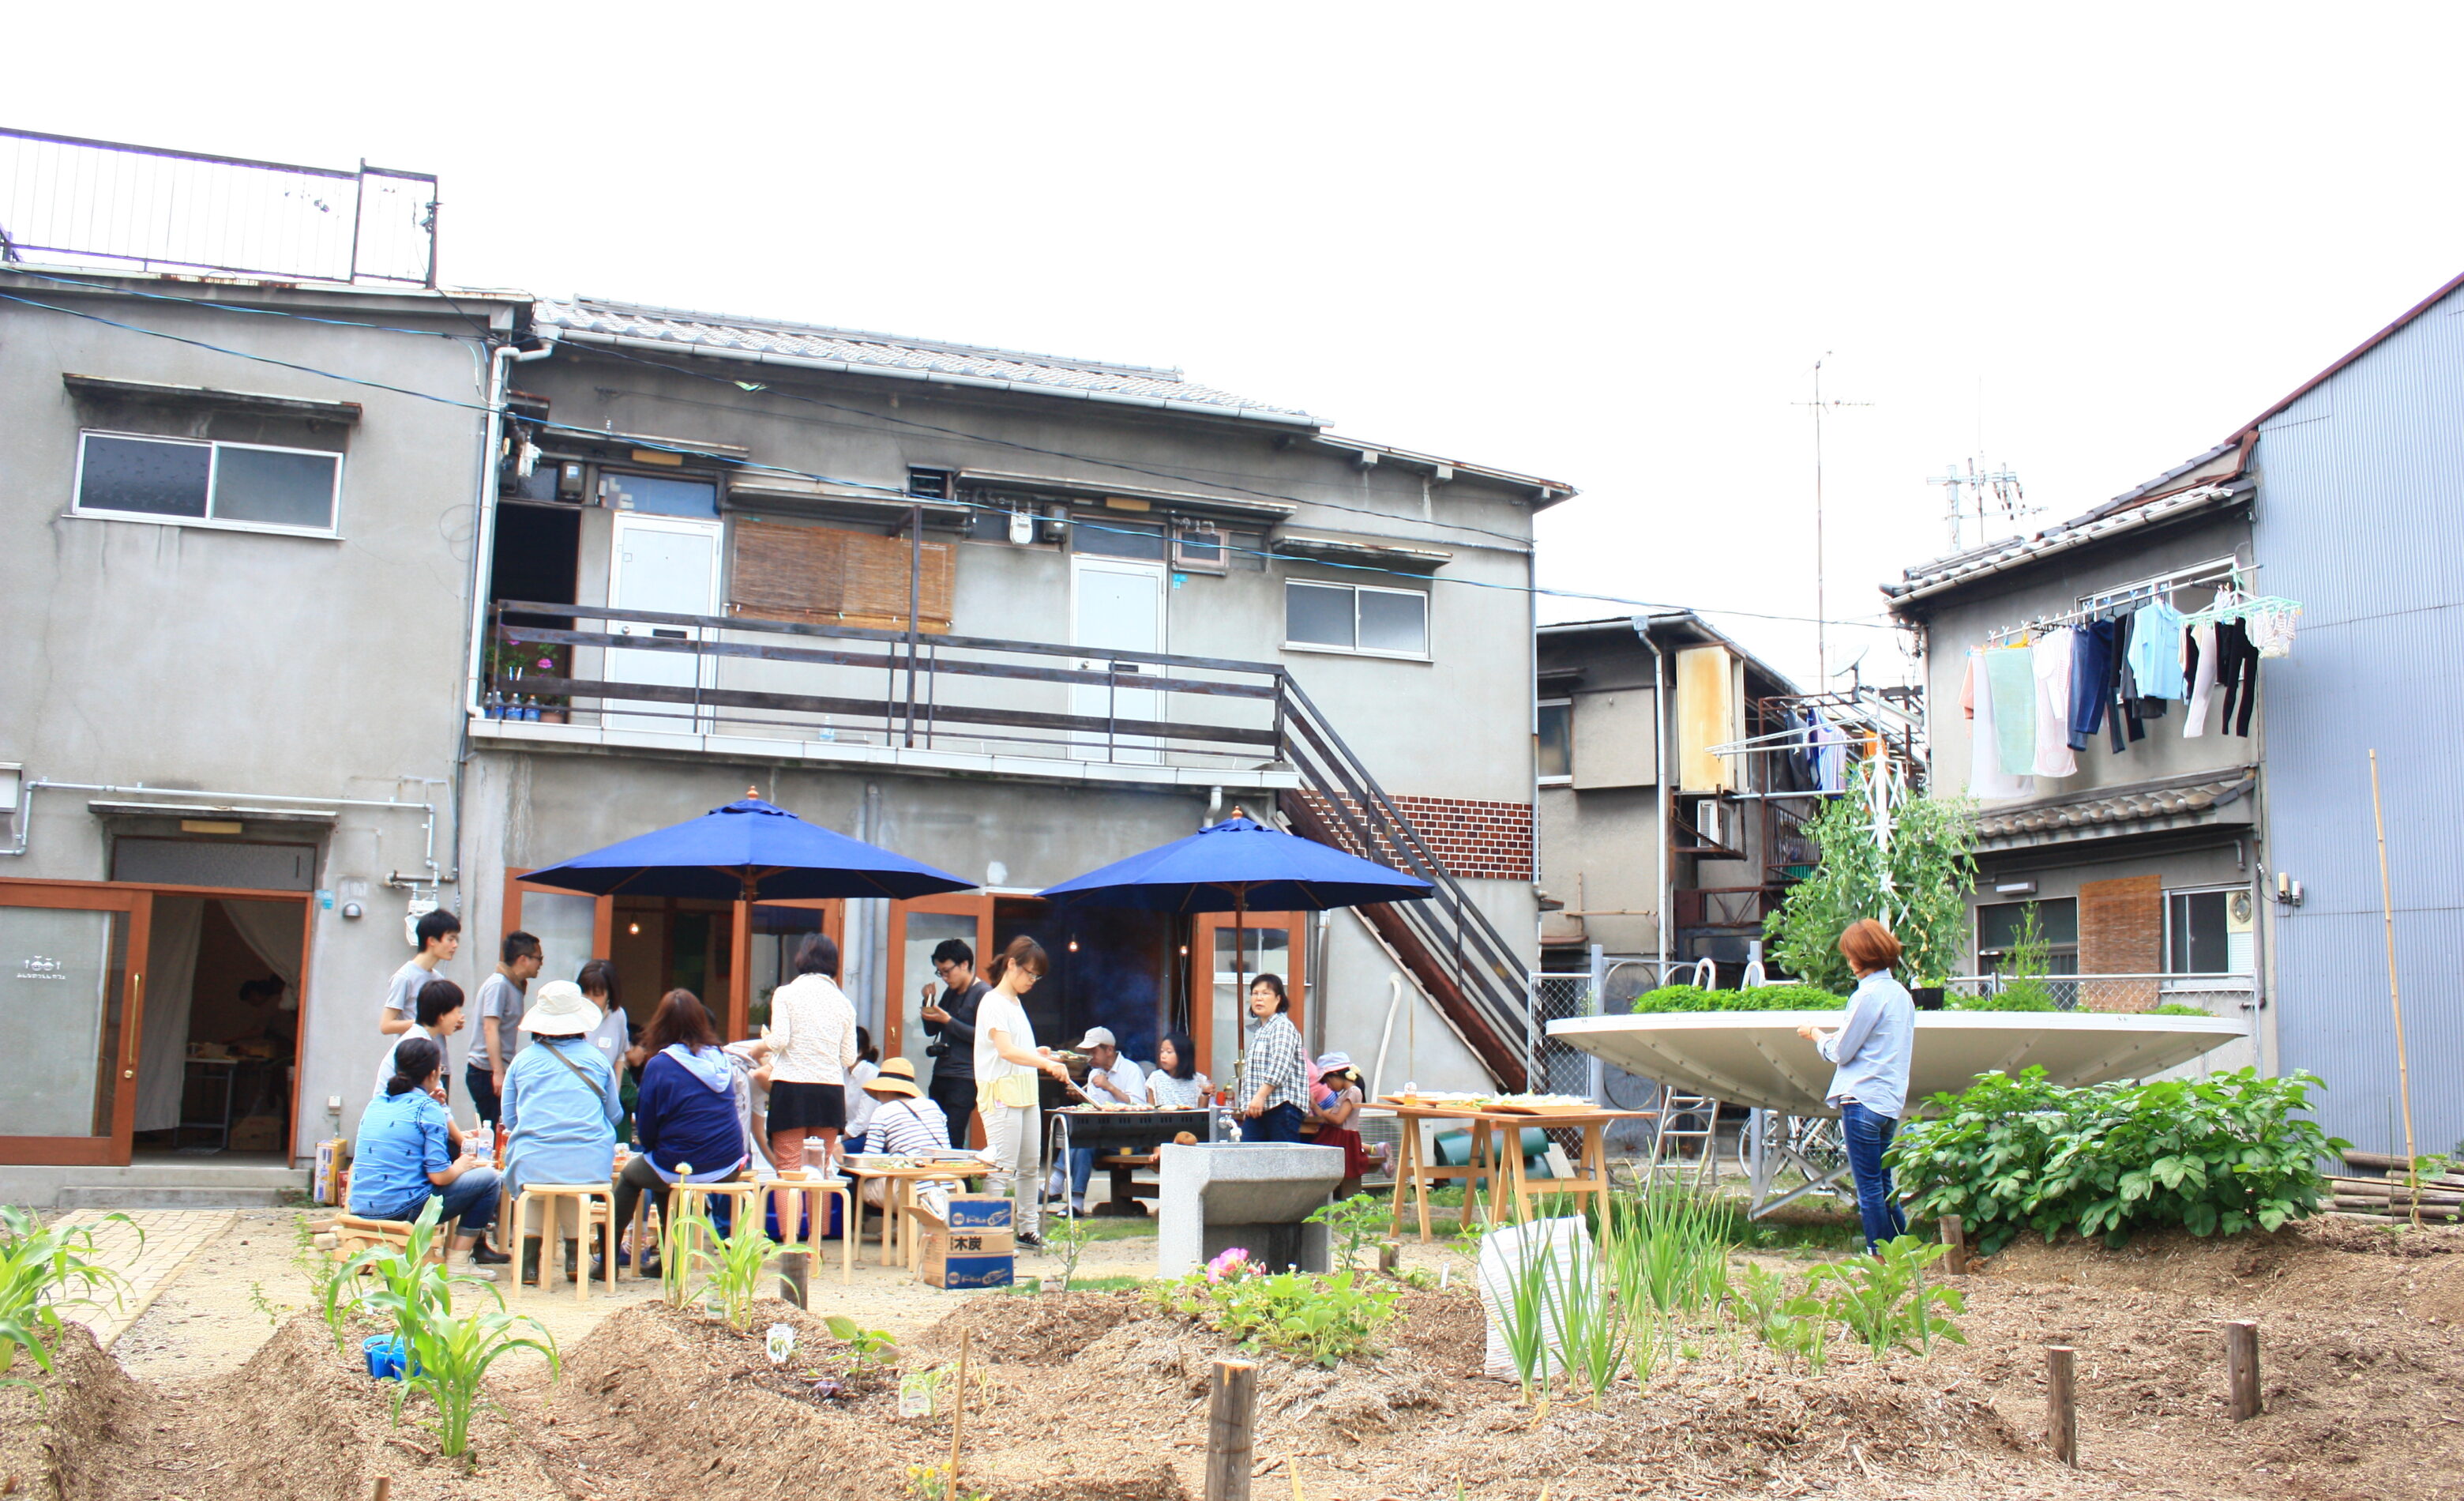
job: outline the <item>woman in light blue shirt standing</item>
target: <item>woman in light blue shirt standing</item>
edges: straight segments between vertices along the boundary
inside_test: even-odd
[[[1830,1033],[1810,1026],[1799,1028],[1799,1035],[1815,1042],[1822,1057],[1837,1066],[1825,1101],[1838,1109],[1867,1248],[1907,1233],[1884,1158],[1904,1110],[1913,1044],[1914,1005],[1908,991],[1889,973],[1902,957],[1902,945],[1881,922],[1868,918],[1850,924],[1837,946],[1859,978],[1840,1028]]]

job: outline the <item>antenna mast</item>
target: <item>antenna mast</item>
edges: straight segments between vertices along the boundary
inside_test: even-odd
[[[1946,522],[1949,553],[1958,553],[1966,544],[1967,522],[1973,518],[1977,544],[1992,540],[1997,530],[2015,536],[2024,520],[2043,509],[2027,504],[2018,476],[2005,464],[1993,465],[1970,456],[1963,473],[1957,464],[1947,464],[1945,473],[1926,481],[1946,491]]]

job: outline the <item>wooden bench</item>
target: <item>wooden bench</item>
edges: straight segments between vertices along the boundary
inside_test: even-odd
[[[410,1222],[377,1220],[353,1215],[344,1211],[324,1222],[319,1237],[337,1262],[346,1261],[364,1250],[405,1251],[415,1227]],[[431,1243],[427,1259],[432,1263],[443,1264],[452,1237],[445,1225],[440,1225]]]
[[[1159,1185],[1154,1181],[1138,1182],[1133,1175],[1140,1169],[1154,1170],[1159,1163],[1159,1152],[1133,1153],[1116,1152],[1097,1157],[1096,1165],[1110,1171],[1111,1186],[1107,1201],[1091,1211],[1098,1216],[1144,1216],[1148,1211],[1137,1200],[1159,1198]]]

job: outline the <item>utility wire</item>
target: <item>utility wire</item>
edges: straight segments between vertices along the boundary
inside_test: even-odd
[[[1855,629],[1895,629],[1898,622],[1869,617],[1816,622],[1813,616],[1742,609],[1677,605],[1598,593],[1462,578],[1441,578],[1429,573],[1233,545],[1227,541],[1220,544],[1225,553],[1281,562],[1301,562],[1342,571],[1375,574],[1418,582],[1614,606],[1622,609],[1655,613],[1682,612],[1789,623],[1821,623]],[[482,414],[494,410],[485,404],[427,392],[221,345],[1,291],[0,299],[212,352]],[[601,430],[531,417],[509,408],[497,414],[507,421],[604,441],[615,436],[633,447],[726,463],[736,467],[874,492],[901,500],[919,499],[894,487],[773,464],[748,464],[733,455],[716,453],[673,441],[616,434]],[[1153,531],[1072,518],[1070,527],[1122,536],[1154,537]],[[1004,507],[952,497],[936,504],[1006,518],[1012,514]],[[390,330],[460,340],[461,335],[438,335],[430,330]],[[866,416],[877,416],[861,408],[840,408]],[[346,324],[378,329],[385,325]],[[317,322],[343,321],[306,318]]]

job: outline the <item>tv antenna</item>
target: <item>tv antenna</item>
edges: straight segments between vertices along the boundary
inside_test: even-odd
[[[1821,394],[1821,369],[1833,352],[1828,351],[1813,364],[1812,376],[1812,400],[1799,405],[1811,407],[1814,426],[1815,576],[1817,656],[1816,681],[1827,681],[1827,610],[1825,601],[1825,558],[1823,510],[1823,415],[1826,408],[1871,407],[1873,403],[1834,400],[1826,401]]]
[[[1975,541],[1980,544],[1991,539],[1998,523],[2015,535],[2021,522],[2043,508],[2027,504],[2019,478],[2006,463],[1996,466],[1969,457],[1964,474],[1957,464],[1947,464],[1945,473],[1926,481],[1946,491],[1946,520],[1949,552],[1956,553],[1963,547],[1967,521],[1972,518],[1976,528]]]

